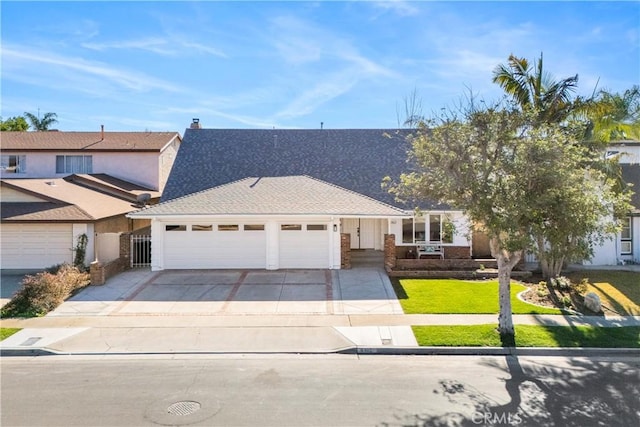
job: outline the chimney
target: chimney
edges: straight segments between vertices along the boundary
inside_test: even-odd
[[[101,141],[104,141],[104,125],[101,125]]]
[[[320,128],[322,131],[324,123],[325,122],[321,122],[320,124]]]
[[[190,127],[192,129],[201,129],[201,126],[199,118],[193,118]]]

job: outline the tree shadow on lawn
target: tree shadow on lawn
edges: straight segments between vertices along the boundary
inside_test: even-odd
[[[382,426],[437,426],[476,426],[480,425],[523,426],[625,426],[640,425],[640,389],[637,363],[628,363],[574,358],[565,369],[554,366],[554,360],[526,361],[523,366],[518,356],[504,356],[506,366],[500,363],[500,359],[488,358],[481,363],[488,368],[497,368],[509,375],[502,380],[509,400],[501,405],[490,395],[490,390],[482,391],[461,380],[442,379],[438,383],[440,388],[432,390],[434,394],[441,394],[457,409],[441,415],[420,414],[396,415],[397,422],[378,424]]]

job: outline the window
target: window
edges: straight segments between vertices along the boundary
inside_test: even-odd
[[[165,228],[166,231],[186,231],[186,225],[166,225]]]
[[[73,155],[71,156],[60,155],[56,157],[56,173],[93,173],[92,164],[92,156]]]
[[[245,224],[244,227],[244,231],[264,231],[265,226],[262,224]]]
[[[622,227],[620,235],[621,237],[621,254],[632,254],[632,217],[627,217],[622,220]]]
[[[429,215],[429,242],[441,242],[441,215],[437,214],[438,215]]]
[[[300,224],[282,224],[281,226],[281,230],[284,231],[301,231],[302,229],[302,225]]]
[[[2,155],[0,164],[1,166],[1,170],[6,173],[26,173],[26,156],[22,155]]]
[[[448,215],[444,215],[442,222],[442,243],[446,243],[451,244],[453,243],[453,238],[455,227],[451,219]]]
[[[212,225],[192,225],[192,231],[212,231],[213,229]]]
[[[222,224],[217,226],[218,231],[239,231],[239,226],[236,224]]]
[[[405,243],[414,243],[413,220],[414,219],[403,219],[402,222],[402,242]]]
[[[325,224],[308,224],[307,227],[307,231],[326,231],[327,229],[327,225]]]

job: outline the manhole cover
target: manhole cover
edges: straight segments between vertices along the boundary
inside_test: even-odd
[[[197,411],[201,408],[201,404],[195,401],[181,401],[173,404],[168,407],[167,411],[169,414],[181,416],[189,415]]]

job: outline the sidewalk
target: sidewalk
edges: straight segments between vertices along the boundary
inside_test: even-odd
[[[65,303],[45,317],[25,319],[8,319],[0,321],[2,327],[23,329],[0,343],[0,349],[6,354],[25,354],[49,351],[67,354],[198,353],[325,353],[355,350],[366,353],[420,351],[410,327],[418,325],[448,325],[497,324],[497,314],[479,315],[404,315],[386,277],[371,271],[336,273],[332,280],[334,300],[326,314],[240,314],[232,312],[202,313],[193,312],[134,314],[117,310],[131,301],[159,275],[147,270],[133,270],[115,277],[103,286],[90,288]],[[514,324],[562,326],[588,325],[605,327],[640,326],[640,316],[629,317],[566,316],[562,315],[513,315]],[[364,288],[356,284],[363,280],[370,281],[371,286]],[[496,351],[488,349],[470,349],[474,353]],[[185,304],[202,304],[196,300]],[[250,307],[251,301],[241,302]]]

